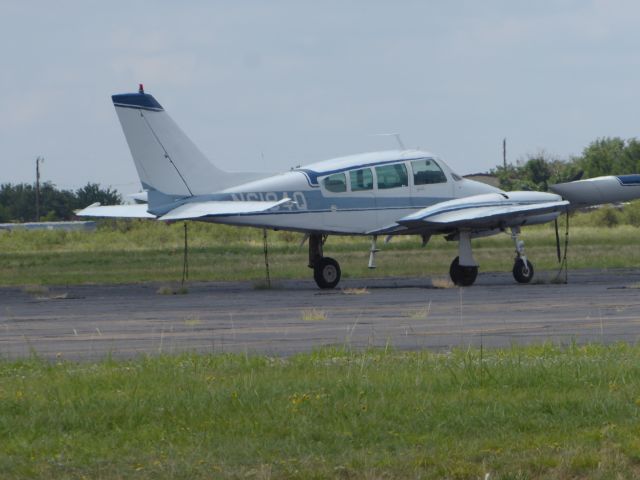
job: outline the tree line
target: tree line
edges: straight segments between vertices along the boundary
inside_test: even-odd
[[[107,188],[101,188],[99,184],[89,183],[83,187],[76,190],[62,190],[57,188],[50,182],[46,182],[40,185],[39,194],[39,203],[40,221],[51,221],[70,220],[74,218],[74,211],[99,201],[102,205],[122,204],[121,196],[115,189]],[[35,185],[23,183],[13,185],[8,183],[0,185],[0,223],[7,222],[25,222],[36,221],[36,189]]]
[[[624,140],[618,137],[597,139],[585,148],[581,155],[564,160],[551,157],[544,153],[528,156],[526,160],[520,161],[515,165],[499,166],[491,171],[500,181],[500,187],[506,190],[532,190],[545,191],[553,184],[600,176],[640,173],[640,141],[634,138],[628,140]]]

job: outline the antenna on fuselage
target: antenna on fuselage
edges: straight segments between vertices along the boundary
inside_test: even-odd
[[[401,150],[406,150],[406,148],[401,139],[399,133],[381,133],[379,134],[374,134],[374,136],[394,136]]]

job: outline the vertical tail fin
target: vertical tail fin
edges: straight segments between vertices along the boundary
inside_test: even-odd
[[[151,192],[157,192],[166,197],[166,203],[178,197],[184,197],[215,192],[225,186],[230,175],[214,167],[196,146],[165,111],[152,95],[144,93],[141,85],[139,93],[113,95],[112,99],[143,187]],[[150,201],[159,196],[151,194]]]

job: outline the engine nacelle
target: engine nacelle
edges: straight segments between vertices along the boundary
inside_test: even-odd
[[[572,207],[576,207],[628,201],[640,198],[640,175],[634,174],[632,175],[610,176],[605,176],[565,183],[553,185],[549,188],[554,192],[560,195],[565,199],[570,201]]]

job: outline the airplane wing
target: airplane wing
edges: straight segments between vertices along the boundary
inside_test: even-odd
[[[510,192],[475,195],[443,202],[422,209],[409,215],[396,220],[395,224],[389,225],[377,231],[367,232],[369,234],[388,234],[413,232],[422,233],[450,232],[455,229],[488,230],[546,222],[556,217],[568,207],[569,201],[563,200],[557,195],[540,192]]]
[[[155,218],[157,217],[147,212],[148,204],[124,205],[117,205],[101,206],[100,203],[96,203],[76,212],[76,216],[97,217],[126,218]]]
[[[555,201],[526,205],[491,205],[463,208],[463,209],[438,212],[428,208],[398,220],[398,224],[413,228],[423,226],[440,228],[444,227],[451,228],[470,228],[474,229],[495,228],[502,225],[509,226],[521,225],[531,219],[547,214],[563,211],[569,203],[568,201]]]
[[[175,220],[194,219],[211,216],[247,215],[264,212],[291,202],[288,197],[278,201],[211,201],[186,203],[172,210],[158,219],[161,220]]]

